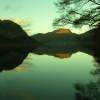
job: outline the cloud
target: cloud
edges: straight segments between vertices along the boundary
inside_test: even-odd
[[[13,21],[22,26],[22,27],[28,34],[29,35],[33,34],[32,33],[32,29],[31,28],[32,24],[32,20],[31,19],[27,19],[15,18],[17,19],[12,19]]]
[[[13,20],[15,22],[22,26],[22,27],[26,27],[31,25],[32,23],[33,22],[29,19],[25,19],[17,18]]]

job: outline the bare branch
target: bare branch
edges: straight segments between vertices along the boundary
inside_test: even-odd
[[[88,0],[90,1],[97,5],[100,5],[100,3],[98,3],[94,0]]]
[[[56,19],[56,26],[58,22],[59,25],[59,23],[63,25],[71,24],[76,25],[85,25],[83,24],[91,25],[91,27],[95,25],[94,24],[96,25],[96,23],[100,23],[100,4],[95,0],[59,0],[58,4],[60,4],[58,8],[60,15],[60,21],[57,21]],[[85,7],[87,6],[92,6],[90,7]],[[61,9],[62,8],[64,9]]]

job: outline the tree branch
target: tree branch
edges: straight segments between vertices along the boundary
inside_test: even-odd
[[[94,0],[88,0],[90,1],[97,5],[100,5],[100,3],[98,3]]]

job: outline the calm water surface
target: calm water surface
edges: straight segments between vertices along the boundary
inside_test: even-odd
[[[93,62],[93,58],[87,54],[81,53],[80,52],[73,55],[69,58],[61,59],[55,58],[51,56],[43,55],[39,56],[41,55],[29,54],[29,55],[20,66],[13,70],[9,71],[1,72],[0,75],[0,100],[75,100],[75,93],[76,91],[74,87],[74,84],[78,82],[85,83],[87,83],[94,79],[93,78],[93,77],[90,73],[91,70],[94,69]]]

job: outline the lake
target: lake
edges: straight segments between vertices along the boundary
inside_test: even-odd
[[[94,80],[94,78],[90,73],[91,70],[95,69],[93,60],[92,56],[79,52],[75,54],[74,54],[69,58],[61,59],[51,56],[43,55],[29,54],[28,56],[20,66],[13,70],[8,71],[4,71],[0,73],[0,100],[76,100],[75,97],[76,90],[74,85],[77,83],[77,82],[86,84],[93,80]]]

